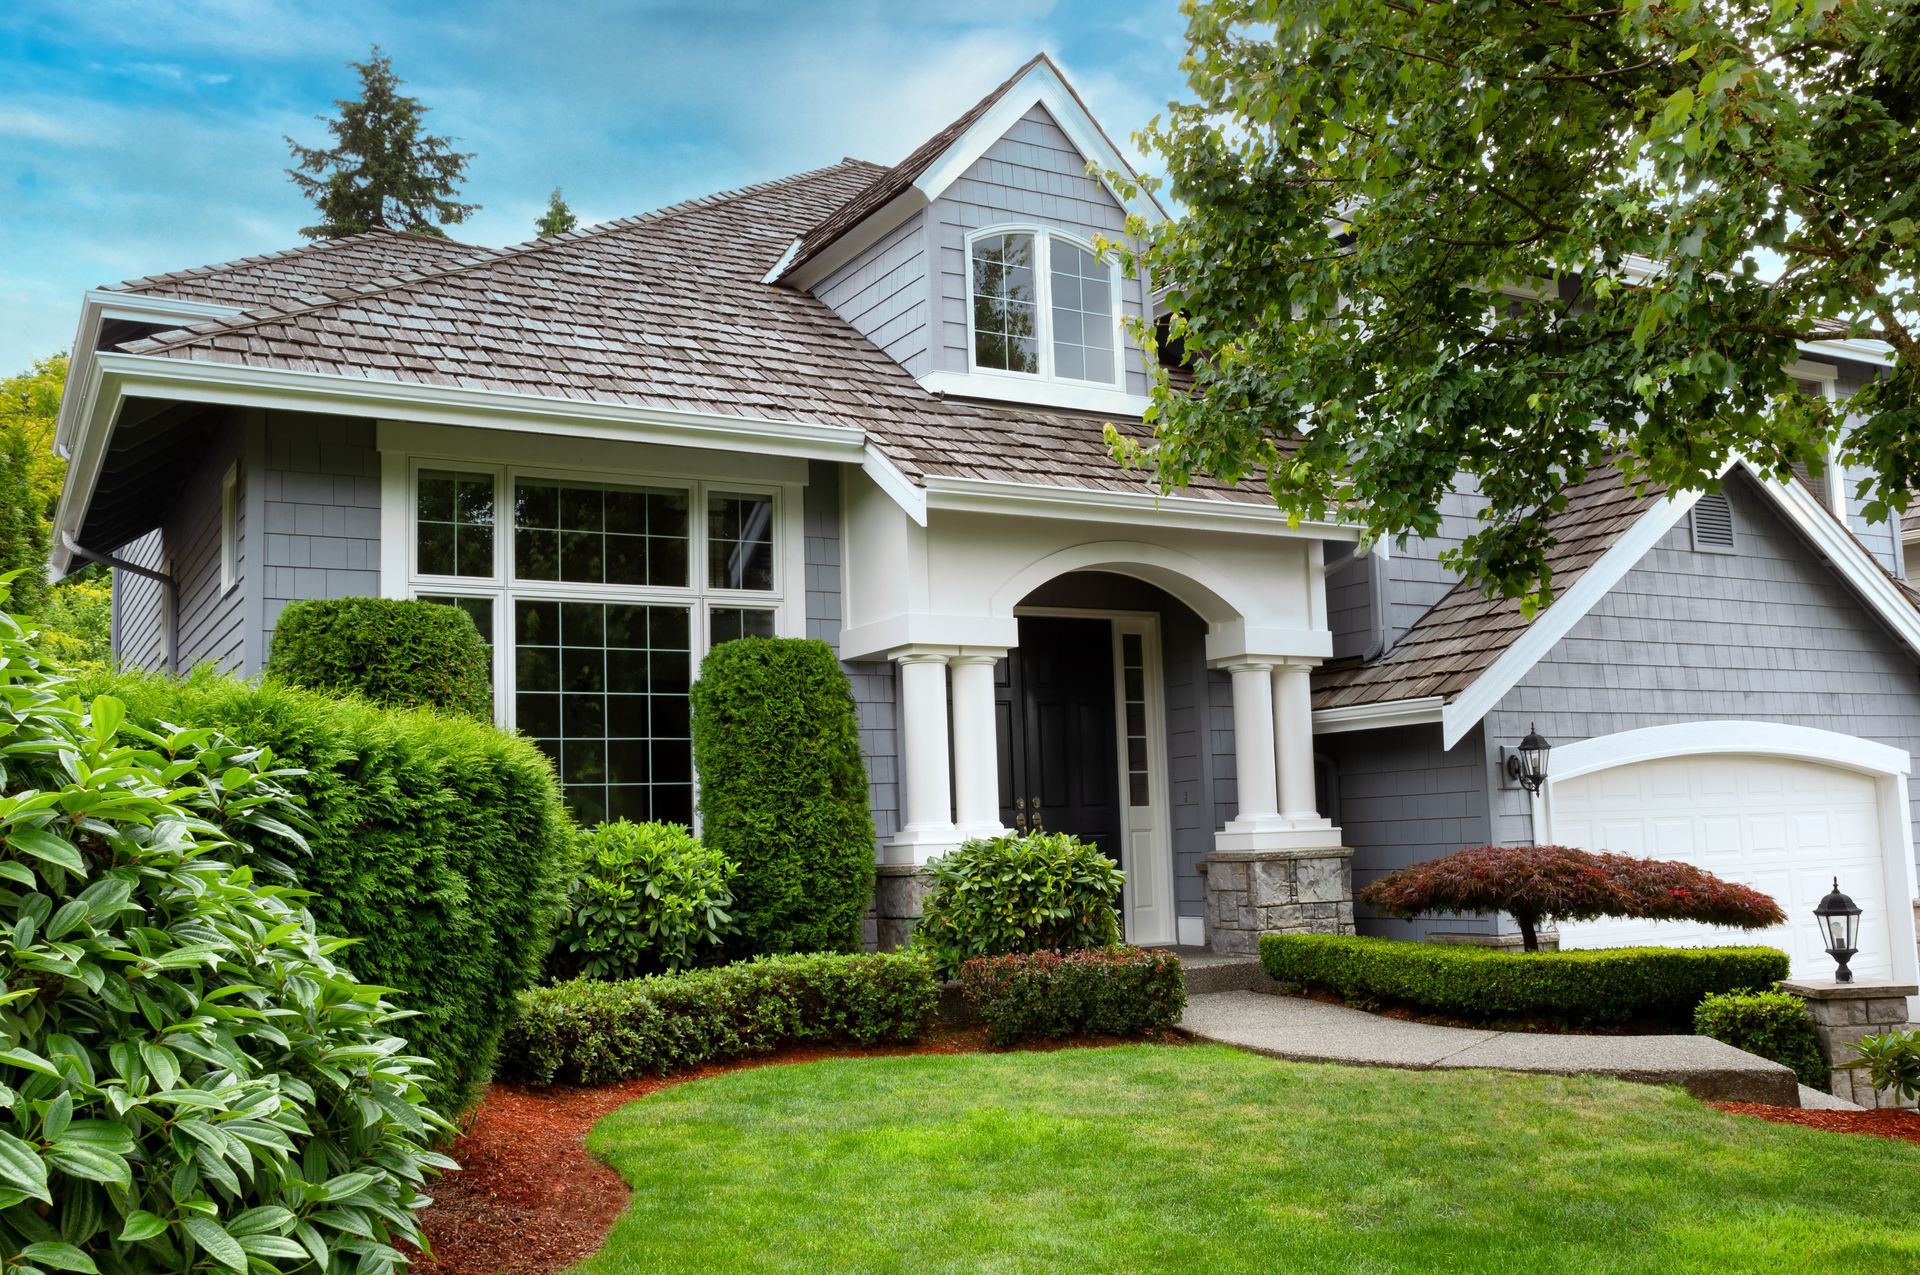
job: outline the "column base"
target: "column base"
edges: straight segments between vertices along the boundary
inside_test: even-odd
[[[883,865],[919,866],[956,849],[964,838],[953,824],[919,826],[909,825],[898,832],[883,845]]]
[[[874,891],[874,916],[873,949],[880,951],[893,951],[905,946],[924,910],[924,901],[931,884],[930,875],[923,868],[911,865],[883,864],[877,867]]]
[[[1200,865],[1205,876],[1206,928],[1209,948],[1216,953],[1246,955],[1257,953],[1259,938],[1266,933],[1353,933],[1355,928],[1350,864],[1352,849],[1335,845],[1288,848],[1235,849],[1222,845]]]
[[[1920,991],[1914,984],[1859,981],[1844,983],[1828,980],[1782,980],[1779,989],[1801,997],[1815,1025],[1815,1032],[1823,1058],[1829,1065],[1829,1093],[1868,1109],[1916,1106],[1912,1100],[1902,1101],[1891,1091],[1875,1091],[1866,1069],[1842,1068],[1837,1065],[1856,1056],[1851,1047],[1865,1037],[1903,1029],[1908,1015],[1908,998]]]
[[[1283,816],[1266,816],[1252,819],[1231,821],[1215,834],[1216,853],[1227,852],[1236,853],[1341,848],[1342,831],[1325,818],[1289,819]]]

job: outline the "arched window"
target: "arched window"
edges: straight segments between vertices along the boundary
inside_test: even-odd
[[[1123,384],[1118,342],[1119,320],[1117,265],[1065,234],[1038,227],[994,227],[974,232],[967,240],[970,271],[970,359],[974,370],[1104,386]]]

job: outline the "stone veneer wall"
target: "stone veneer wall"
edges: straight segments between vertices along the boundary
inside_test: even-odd
[[[1299,850],[1221,851],[1211,854],[1203,866],[1206,877],[1206,918],[1209,948],[1216,953],[1234,955],[1256,954],[1260,935],[1267,933],[1318,933],[1351,934],[1355,931],[1350,848]]]

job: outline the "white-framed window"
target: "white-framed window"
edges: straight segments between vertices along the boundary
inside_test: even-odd
[[[528,736],[552,757],[575,814],[583,823],[621,817],[693,823],[695,803],[687,692],[707,649],[728,640],[798,631],[788,607],[804,607],[804,589],[793,576],[795,492],[783,484],[614,475],[414,457],[406,464],[406,594],[467,610],[493,651],[496,720]]]
[[[1837,437],[1829,447],[1825,474],[1817,484],[1809,473],[1801,475],[1825,505],[1844,519],[1848,508],[1848,496],[1845,470],[1840,461],[1840,441]],[[1787,368],[1800,393],[1834,402],[1838,399],[1838,368],[1831,364],[1800,360]]]
[[[1117,260],[1096,253],[1092,245],[1064,232],[1036,225],[995,225],[967,234],[969,366],[973,372],[1035,378],[1051,382],[1123,389],[1121,283]]]
[[[220,556],[221,590],[223,594],[232,590],[238,582],[239,524],[242,495],[240,464],[235,460],[223,477],[220,516]]]

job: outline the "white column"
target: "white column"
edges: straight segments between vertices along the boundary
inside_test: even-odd
[[[1308,664],[1284,663],[1273,667],[1273,726],[1278,756],[1279,811],[1284,819],[1298,823],[1321,821],[1315,789],[1310,673]]]
[[[898,742],[904,757],[903,826],[889,844],[889,861],[922,864],[958,843],[952,817],[947,690],[947,655],[915,652],[896,656],[900,668]]]
[[[1276,762],[1271,665],[1263,662],[1237,662],[1228,665],[1232,682],[1237,798],[1237,814],[1233,824],[1242,826],[1273,822],[1277,814]]]
[[[994,669],[1004,651],[963,651],[951,658],[953,763],[956,831],[961,839],[994,836],[1003,832],[999,812],[997,739],[995,726]]]

